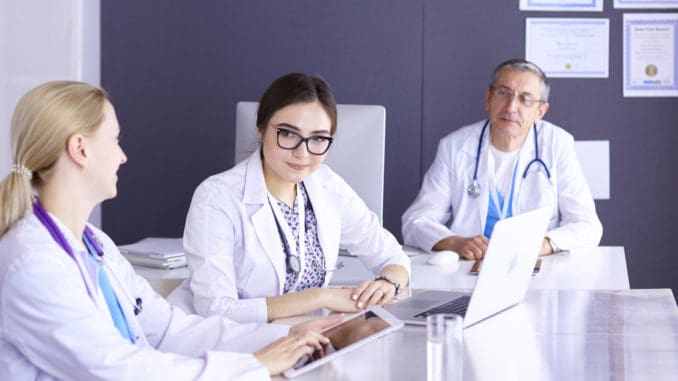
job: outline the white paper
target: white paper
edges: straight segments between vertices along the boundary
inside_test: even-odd
[[[649,9],[647,8],[657,9],[678,8],[678,0],[614,0],[614,8],[625,8],[629,9],[633,8],[638,9]]]
[[[609,19],[603,18],[526,18],[526,59],[535,63],[545,72],[548,77],[571,78],[607,78],[609,70]]]
[[[653,14],[624,14],[623,25],[624,40],[623,45],[623,93],[624,97],[673,97],[678,96],[677,72],[677,64],[678,40],[676,36],[678,25],[678,14],[655,13]]]
[[[603,0],[520,0],[519,9],[526,11],[602,11],[603,9]]]
[[[575,141],[575,150],[591,192],[594,199],[610,199],[610,166],[609,141],[606,140],[592,141]]]

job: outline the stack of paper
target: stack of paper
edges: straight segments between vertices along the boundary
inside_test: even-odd
[[[182,238],[161,238],[149,237],[132,244],[119,246],[120,251],[131,264],[138,265],[142,265],[156,268],[171,269],[179,267],[186,266],[186,258],[183,249]]]

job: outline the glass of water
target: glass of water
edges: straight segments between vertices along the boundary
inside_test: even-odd
[[[462,333],[463,323],[463,318],[456,314],[432,314],[427,317],[427,381],[458,381],[462,380],[463,370],[463,337]]]

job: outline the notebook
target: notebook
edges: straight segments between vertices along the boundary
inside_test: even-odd
[[[445,291],[425,291],[405,300],[386,307],[390,312],[407,324],[425,325],[427,314],[445,312],[457,313],[464,316],[464,327],[468,327],[511,307],[521,301],[524,297],[530,282],[535,264],[552,215],[552,207],[549,206],[502,220],[497,222],[492,233],[479,275],[472,293]]]

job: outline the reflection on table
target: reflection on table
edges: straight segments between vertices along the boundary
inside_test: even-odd
[[[523,302],[511,309],[464,330],[464,347],[463,380],[678,380],[678,309],[670,289],[655,290],[590,291],[562,290],[530,290]],[[355,350],[294,380],[424,380],[426,376],[426,327],[406,326],[404,328]]]

